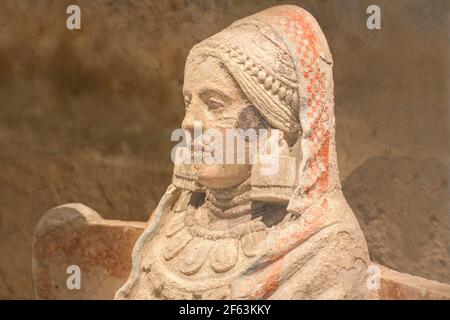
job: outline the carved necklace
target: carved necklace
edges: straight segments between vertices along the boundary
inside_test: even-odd
[[[235,188],[211,191],[207,189],[206,196],[205,207],[214,215],[222,219],[233,219],[250,213],[254,216],[261,212],[265,205],[264,203],[251,202],[250,197],[251,187],[249,178],[247,180]]]
[[[235,189],[226,193],[216,193],[207,192],[204,206],[198,209],[190,208],[175,215],[167,224],[165,234],[169,242],[163,253],[165,261],[169,261],[178,256],[179,260],[176,264],[176,268],[185,275],[195,275],[207,259],[212,270],[217,273],[223,273],[233,268],[238,261],[239,256],[250,258],[256,255],[262,247],[267,234],[266,225],[258,219],[252,219],[238,224],[233,227],[222,230],[213,230],[198,223],[195,216],[197,210],[203,210],[219,219],[219,221],[229,220],[250,214],[255,215],[261,214],[265,206],[261,204],[252,204],[249,197],[249,184],[239,186],[239,190]],[[225,210],[217,206],[218,202],[222,205],[226,202]]]

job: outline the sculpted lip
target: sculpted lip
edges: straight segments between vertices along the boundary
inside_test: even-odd
[[[207,159],[211,158],[214,159],[215,153],[215,148],[211,145],[204,146],[204,145],[199,143],[195,143],[192,145],[192,149],[191,160],[195,163],[201,162],[201,163]]]

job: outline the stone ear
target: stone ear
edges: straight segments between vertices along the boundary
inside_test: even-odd
[[[237,128],[245,130],[252,129],[258,130],[259,129],[268,129],[268,124],[266,121],[257,110],[253,105],[249,104],[242,109],[238,114],[235,126]]]

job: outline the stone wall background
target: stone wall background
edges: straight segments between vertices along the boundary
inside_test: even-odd
[[[184,111],[181,92],[185,58],[193,44],[221,30],[235,20],[276,4],[287,3],[296,4],[311,12],[317,19],[327,38],[335,60],[335,90],[338,158],[344,191],[366,235],[372,259],[394,269],[450,283],[449,192],[450,153],[448,1],[444,0],[357,1],[351,0],[296,1],[180,0],[155,1],[147,0],[59,0],[3,0],[0,7],[0,298],[32,298],[31,267],[31,243],[34,227],[42,215],[54,206],[69,202],[81,202],[95,209],[106,219],[146,220],[170,181],[172,167],[170,161],[170,132],[181,124]],[[66,6],[77,3],[82,9],[82,31],[69,31],[65,28]],[[376,3],[382,8],[382,30],[370,32],[366,27],[366,7]]]

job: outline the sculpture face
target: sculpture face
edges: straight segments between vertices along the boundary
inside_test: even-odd
[[[205,55],[198,55],[186,64],[183,92],[186,109],[186,114],[181,126],[187,130],[193,132],[194,128],[194,121],[201,123],[203,130],[214,129],[232,129],[236,128],[238,122],[238,118],[248,104],[241,91],[232,78],[217,59],[213,57]],[[209,165],[202,163],[196,165],[198,182],[208,188],[217,189],[228,188],[239,184],[249,178],[251,169],[248,159],[245,164],[215,164]],[[203,152],[208,152],[207,145],[202,144],[202,148]]]

